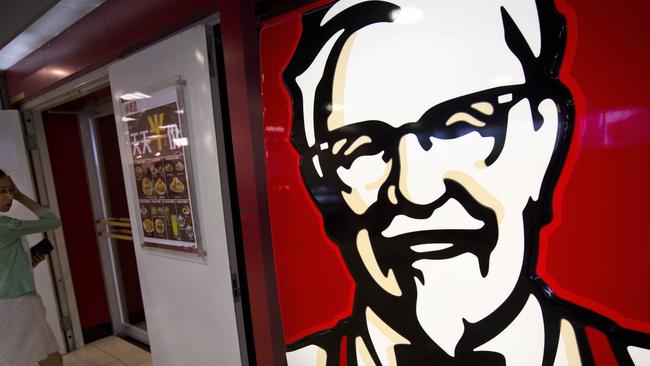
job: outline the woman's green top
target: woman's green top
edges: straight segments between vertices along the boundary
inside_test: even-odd
[[[42,208],[35,213],[40,218],[36,220],[24,220],[16,219],[4,216],[0,216],[0,299],[5,299],[14,298],[29,294],[35,293],[35,286],[31,263],[31,259],[22,243],[22,237],[29,234],[37,233],[55,229],[60,226],[60,220],[46,208]]]

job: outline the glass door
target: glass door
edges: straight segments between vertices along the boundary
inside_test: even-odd
[[[86,118],[82,118],[82,134],[84,140],[86,158],[88,167],[89,183],[94,186],[92,194],[94,203],[98,237],[110,307],[114,333],[129,336],[148,345],[147,328],[132,234],[119,150],[115,121],[111,103],[86,108]]]

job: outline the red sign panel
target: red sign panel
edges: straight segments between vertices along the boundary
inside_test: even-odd
[[[315,359],[370,360],[376,364],[417,364],[423,359],[470,364],[552,364],[570,358],[571,349],[583,363],[615,358],[619,364],[640,364],[650,346],[649,248],[644,230],[648,204],[646,159],[650,154],[648,91],[650,54],[645,46],[644,15],[649,9],[645,2],[593,6],[591,2],[579,0],[553,3],[539,0],[504,6],[483,1],[468,7],[455,2],[405,1],[369,2],[321,1],[265,23],[261,33],[262,83],[268,190],[277,279],[289,364],[308,364]],[[516,334],[517,325],[524,317],[528,336],[518,339],[519,350],[512,350],[507,334]],[[539,339],[527,337],[539,328]]]

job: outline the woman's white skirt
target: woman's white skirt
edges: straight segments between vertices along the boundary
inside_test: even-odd
[[[58,352],[58,347],[53,334],[45,318],[45,310],[40,296],[33,294],[11,299],[0,299],[0,366],[19,366],[30,365],[46,358],[50,354]]]

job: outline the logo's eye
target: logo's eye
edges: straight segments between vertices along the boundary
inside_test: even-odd
[[[360,147],[365,144],[371,143],[372,139],[368,136],[364,135],[359,137],[355,139],[351,145],[345,150],[344,155],[347,156],[351,155],[352,153]]]
[[[346,143],[348,139],[344,138],[339,140],[333,144],[332,153],[332,154],[336,155]]]
[[[374,155],[383,150],[384,148],[380,146],[377,146],[377,141],[368,134],[363,134],[359,136],[348,136],[332,140],[330,154],[328,154],[330,158],[334,159],[336,165],[348,167],[357,159],[364,156]]]
[[[444,126],[450,126],[456,123],[462,122],[466,123],[475,127],[485,127],[486,123],[475,117],[471,114],[466,112],[457,112],[447,119]],[[469,112],[478,112],[486,117],[494,115],[494,105],[489,102],[478,102],[474,103],[470,106],[473,111]]]
[[[486,123],[473,115],[469,113],[465,112],[457,112],[447,119],[445,126],[450,126],[456,123],[462,122],[477,127],[485,127]],[[487,117],[494,115],[494,107],[491,103],[483,101],[471,104],[471,109]]]
[[[487,124],[484,122],[479,120],[473,116],[467,113],[463,112],[458,112],[454,114],[446,121],[445,126],[449,126],[459,122],[463,122],[471,125],[477,127],[483,127]]]
[[[491,116],[494,112],[494,107],[491,103],[487,102],[479,102],[472,104],[470,107],[481,113],[485,115]]]

